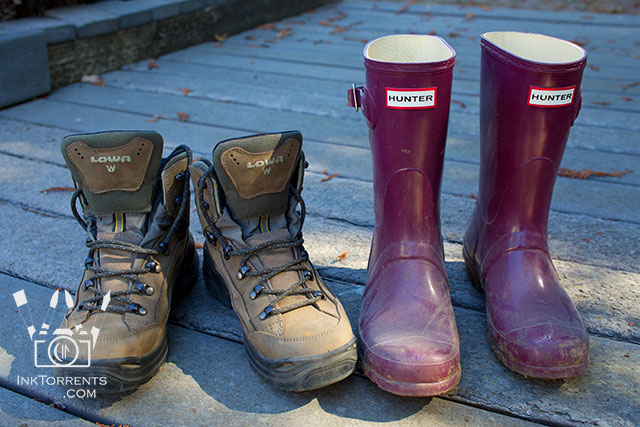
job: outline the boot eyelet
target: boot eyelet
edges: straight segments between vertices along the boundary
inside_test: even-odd
[[[185,176],[184,172],[181,172],[176,175],[174,179],[178,182],[182,182],[184,180]]]
[[[207,239],[211,244],[215,246],[217,242],[217,238],[214,234],[210,232],[206,232],[205,234]]]
[[[313,275],[312,271],[308,270],[305,270],[303,273],[303,277],[308,281],[313,279]]]
[[[154,294],[154,288],[143,283],[136,283],[135,287],[140,293],[144,293],[148,296],[150,296]]]
[[[228,245],[223,248],[223,255],[225,260],[229,260],[230,256],[230,252],[234,249],[229,245]]]
[[[89,287],[93,285],[93,283],[92,279],[88,279],[83,283],[82,288],[83,291],[87,290]]]
[[[85,267],[87,267],[92,266],[94,261],[92,257],[87,257],[85,260]]]
[[[137,314],[143,316],[147,314],[147,310],[143,307],[137,303],[133,303],[128,306],[128,307],[131,313]]]
[[[236,273],[236,277],[238,280],[242,280],[250,270],[251,269],[247,266],[242,266],[238,272]]]
[[[265,320],[274,310],[275,309],[271,306],[269,306],[265,308],[259,315],[260,320]]]
[[[256,299],[260,293],[264,290],[264,286],[262,285],[256,285],[251,292],[249,296],[252,300]]]
[[[205,210],[209,210],[210,206],[208,202],[204,201],[203,204],[203,209]]]
[[[170,251],[166,242],[160,242],[158,245],[158,247],[163,254],[165,255],[169,255]]]
[[[320,297],[322,299],[326,298],[325,297],[324,293],[321,291],[316,291],[311,295],[315,298]]]
[[[173,198],[173,203],[175,203],[176,205],[180,205],[178,204],[182,203],[182,196],[176,196],[174,200]]]
[[[301,258],[308,259],[309,256],[307,251],[305,250],[301,250],[299,255]]]
[[[157,262],[153,261],[150,261],[146,263],[146,267],[149,272],[155,273],[159,273],[162,271],[161,267]]]

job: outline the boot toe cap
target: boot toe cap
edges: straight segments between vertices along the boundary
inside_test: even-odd
[[[589,338],[585,329],[580,327],[548,323],[522,327],[511,331],[500,331],[490,324],[490,338],[493,350],[504,364],[510,369],[527,376],[541,378],[561,378],[579,375],[587,370],[589,358]]]

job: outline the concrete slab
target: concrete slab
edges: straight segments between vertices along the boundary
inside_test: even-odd
[[[106,2],[99,2],[95,3],[94,7],[102,11],[115,15],[117,17],[119,29],[122,29],[142,25],[151,22],[153,18],[153,14],[148,4],[132,1],[111,0]]]
[[[24,18],[16,20],[0,22],[0,33],[9,33],[17,31],[25,31],[44,32],[46,44],[53,44],[75,39],[76,37],[76,31],[75,26],[69,23],[55,19],[40,17]]]
[[[118,23],[118,17],[112,13],[106,12],[99,9],[91,5],[85,5],[69,6],[46,10],[44,16],[57,19],[72,24],[76,26],[78,38],[87,38],[107,33],[114,32],[119,28]]]
[[[4,388],[0,388],[0,424],[5,426],[34,427],[61,426],[69,426],[78,427],[95,426],[95,423],[90,422],[56,409],[48,405],[29,398],[17,393],[15,393]],[[0,353],[4,350],[0,349]]]
[[[0,107],[4,107],[15,103],[47,93],[51,89],[48,70],[48,61],[46,45],[46,39],[43,32],[36,31],[26,31],[22,32],[0,33],[0,55],[3,65],[0,69]]]

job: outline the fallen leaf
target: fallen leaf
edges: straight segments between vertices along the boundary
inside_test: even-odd
[[[474,14],[470,12],[466,14],[464,18],[465,21],[470,21],[475,19],[475,14]]]
[[[343,19],[347,17],[349,15],[342,11],[338,11],[336,16],[331,17],[327,18],[327,21],[332,22],[338,21]]]
[[[291,31],[288,29],[284,29],[279,31],[278,32],[275,36],[276,39],[281,39],[287,36],[291,35]]]
[[[215,40],[219,42],[222,42],[226,40],[228,36],[228,33],[226,32],[222,34],[215,33],[214,36]]]
[[[330,26],[334,25],[332,23],[325,20],[320,20],[319,23],[321,26]]]
[[[629,102],[633,100],[633,98],[626,96],[621,96],[621,100],[622,99],[627,102]]]
[[[604,106],[607,106],[611,104],[611,102],[609,101],[592,101],[592,104]]]
[[[342,253],[335,259],[338,261],[342,261],[347,257],[348,253],[348,251],[346,251]]]
[[[409,9],[410,5],[408,4],[406,4],[403,6],[397,11],[394,13],[397,15],[405,13]]]
[[[436,33],[436,31],[432,29],[433,30],[431,30],[426,34],[431,35],[435,35]]]
[[[477,196],[473,193],[471,193],[469,197],[470,198],[474,200],[477,200]]]
[[[589,243],[591,243],[591,240],[590,239],[585,237],[584,239],[583,237],[583,240]]]
[[[594,71],[599,71],[600,69],[594,65],[593,64],[589,64],[590,69]]]
[[[184,96],[188,96],[189,93],[193,92],[193,90],[189,88],[177,88],[182,91],[183,91],[184,95]]]
[[[625,175],[633,172],[632,170],[618,171],[614,170],[613,172],[596,171],[588,169],[584,169],[581,171],[565,168],[559,168],[558,172],[558,176],[579,179],[587,179],[592,176],[599,177],[614,177],[621,178]]]
[[[626,84],[621,85],[623,91],[625,91],[629,88],[635,87],[636,86],[640,84],[640,81],[636,81],[636,82],[625,85]]]
[[[596,231],[595,233],[600,235],[602,232],[600,231]]]
[[[325,178],[321,179],[321,182],[325,182],[330,180],[334,178],[339,175],[339,173],[336,173],[329,175]]]
[[[460,33],[455,32],[451,32],[447,35],[452,38],[459,37],[460,35]]]
[[[145,122],[157,122],[161,119],[166,119],[166,117],[161,115],[155,115],[154,114],[153,119],[145,119]]]
[[[56,186],[58,187],[50,187],[40,191],[40,193],[48,194],[50,192],[66,192],[75,191],[75,188],[71,187],[62,187]]]
[[[177,115],[179,118],[181,122],[185,122],[190,117],[189,114],[182,112],[178,112]]]
[[[461,106],[461,108],[466,109],[467,107],[465,103],[461,101],[453,99],[452,98],[451,102],[457,104]]]
[[[327,175],[328,175],[328,173],[327,169],[326,169],[322,171],[322,174]]]
[[[148,62],[147,64],[148,70],[155,69],[156,69],[160,68],[158,64],[157,65],[157,60],[154,59],[154,60]]]
[[[336,25],[331,32],[331,34],[338,34],[342,32],[347,31],[348,29],[347,27],[343,27],[338,25]]]
[[[263,24],[258,26],[257,28],[260,29],[275,29],[275,23],[266,23],[268,24]]]
[[[96,86],[105,86],[105,80],[101,76],[95,75],[83,75],[81,79],[81,82],[85,83],[89,83]]]
[[[199,242],[195,242],[195,249],[203,249],[204,247],[204,245],[203,244]]]

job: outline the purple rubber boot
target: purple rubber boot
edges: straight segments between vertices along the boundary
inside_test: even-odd
[[[561,285],[549,254],[547,242],[547,226],[553,187],[571,126],[581,107],[581,80],[587,54],[581,47],[566,41],[542,35],[513,32],[491,32],[483,35],[481,41],[482,50],[480,108],[480,168],[478,201],[464,239],[463,254],[470,278],[485,291],[489,339],[494,352],[509,369],[529,377],[555,379],[580,375],[588,369],[589,338],[583,321]]]
[[[445,268],[439,216],[439,201],[455,54],[454,50],[441,38],[423,35],[394,35],[373,40],[364,47],[366,86],[348,90],[349,105],[362,109],[369,126],[373,166],[375,227],[368,269],[368,278],[359,319],[360,356],[365,373],[382,389],[395,394],[411,396],[428,396],[441,394],[455,387],[460,379],[459,341]]]

